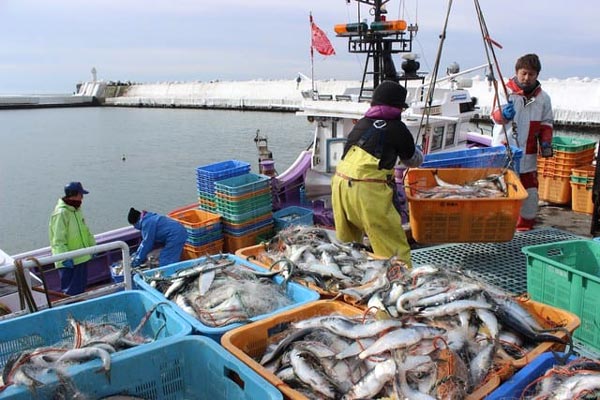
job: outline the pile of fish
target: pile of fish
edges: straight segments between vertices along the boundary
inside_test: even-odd
[[[247,322],[254,316],[267,314],[291,304],[293,300],[286,296],[285,279],[280,286],[272,278],[280,272],[262,272],[237,263],[223,255],[217,255],[204,258],[186,268],[180,269],[174,274],[166,277],[160,270],[153,276],[143,277],[150,285],[162,293],[166,299],[174,301],[179,307],[205,325],[212,327],[219,327],[234,323]]]
[[[481,179],[461,185],[449,183],[443,180],[434,172],[434,177],[436,181],[437,185],[430,188],[413,188],[414,196],[419,198],[442,199],[462,199],[485,198],[502,198],[507,197],[508,193],[507,189],[507,185],[503,174],[493,174]]]
[[[52,372],[58,377],[61,382],[69,382],[69,377],[66,371],[69,366],[82,363],[94,359],[100,359],[102,363],[101,371],[105,374],[110,383],[111,354],[152,341],[154,339],[145,337],[140,333],[152,314],[162,303],[158,303],[147,313],[137,327],[133,331],[129,325],[109,323],[97,323],[89,321],[79,321],[69,316],[69,324],[65,332],[67,339],[53,345],[13,353],[3,366],[0,387],[0,392],[11,385],[18,385],[25,386],[35,393],[36,389],[44,384],[40,381],[42,376]],[[59,390],[64,391],[64,384]]]
[[[515,361],[544,342],[567,344],[570,332],[528,312],[525,303],[498,289],[477,281],[460,272],[428,265],[409,269],[396,265],[392,274],[382,274],[386,281],[381,288],[369,294],[368,309],[360,316],[336,315],[319,316],[295,322],[281,336],[273,337],[264,354],[256,360],[290,386],[310,398],[347,400],[368,398],[449,399],[462,399],[482,388],[492,375],[505,377],[511,373]]]
[[[543,375],[532,382],[526,387],[523,394],[527,399],[536,400],[571,400],[576,399],[585,400],[600,399],[600,361],[583,358],[578,358],[565,365],[557,365],[547,371]]]
[[[284,271],[291,279],[315,289],[321,294],[333,297],[339,294],[348,294],[361,301],[374,291],[383,288],[387,281],[386,274],[396,264],[402,264],[403,269],[406,265],[397,259],[378,259],[366,252],[364,246],[352,243],[342,243],[332,238],[326,230],[320,228],[303,226],[290,226],[280,231],[267,245],[265,256],[260,262],[270,264],[270,269]]]

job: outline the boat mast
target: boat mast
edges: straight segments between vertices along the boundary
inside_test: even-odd
[[[403,64],[404,75],[398,75],[392,58],[392,54],[405,53],[412,53],[412,40],[417,29],[417,25],[409,25],[403,20],[388,20],[385,5],[390,0],[355,0],[357,4],[357,23],[335,25],[335,30],[337,37],[348,37],[348,53],[366,54],[366,57],[361,86],[359,100],[369,100],[375,88],[384,80],[403,81],[405,85],[407,80],[419,79],[423,82],[424,76],[417,73],[419,66],[417,62],[409,58]],[[361,4],[369,6],[373,21],[368,25],[366,19],[361,22],[360,11]]]

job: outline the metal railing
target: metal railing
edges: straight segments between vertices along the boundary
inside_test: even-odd
[[[58,261],[62,261],[66,259],[79,257],[85,255],[92,255],[116,249],[122,249],[122,262],[124,278],[124,285],[127,290],[132,290],[132,284],[130,258],[130,250],[128,244],[123,241],[115,241],[108,243],[102,244],[58,254],[45,257],[36,258],[37,262],[32,259],[22,259],[18,260],[24,268],[28,268],[28,269],[42,265],[51,264]],[[1,275],[15,271],[16,267],[14,263],[0,266],[0,275]]]

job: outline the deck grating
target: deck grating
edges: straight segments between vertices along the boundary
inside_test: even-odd
[[[418,265],[430,264],[455,268],[462,270],[476,278],[504,289],[515,294],[527,293],[527,264],[525,255],[520,249],[526,246],[550,243],[566,240],[582,239],[582,237],[571,233],[553,228],[544,228],[523,232],[517,232],[511,241],[498,243],[465,243],[434,246],[413,250],[411,254],[413,264]]]

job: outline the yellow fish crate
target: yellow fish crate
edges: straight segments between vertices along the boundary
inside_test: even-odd
[[[496,168],[417,168],[408,170],[404,181],[409,207],[409,217],[412,236],[418,243],[435,244],[465,242],[504,242],[512,240],[523,200],[528,196],[515,171]],[[508,196],[497,198],[424,198],[418,196],[418,192],[437,186],[436,175],[446,183],[462,185],[489,177],[495,174],[503,174]]]

